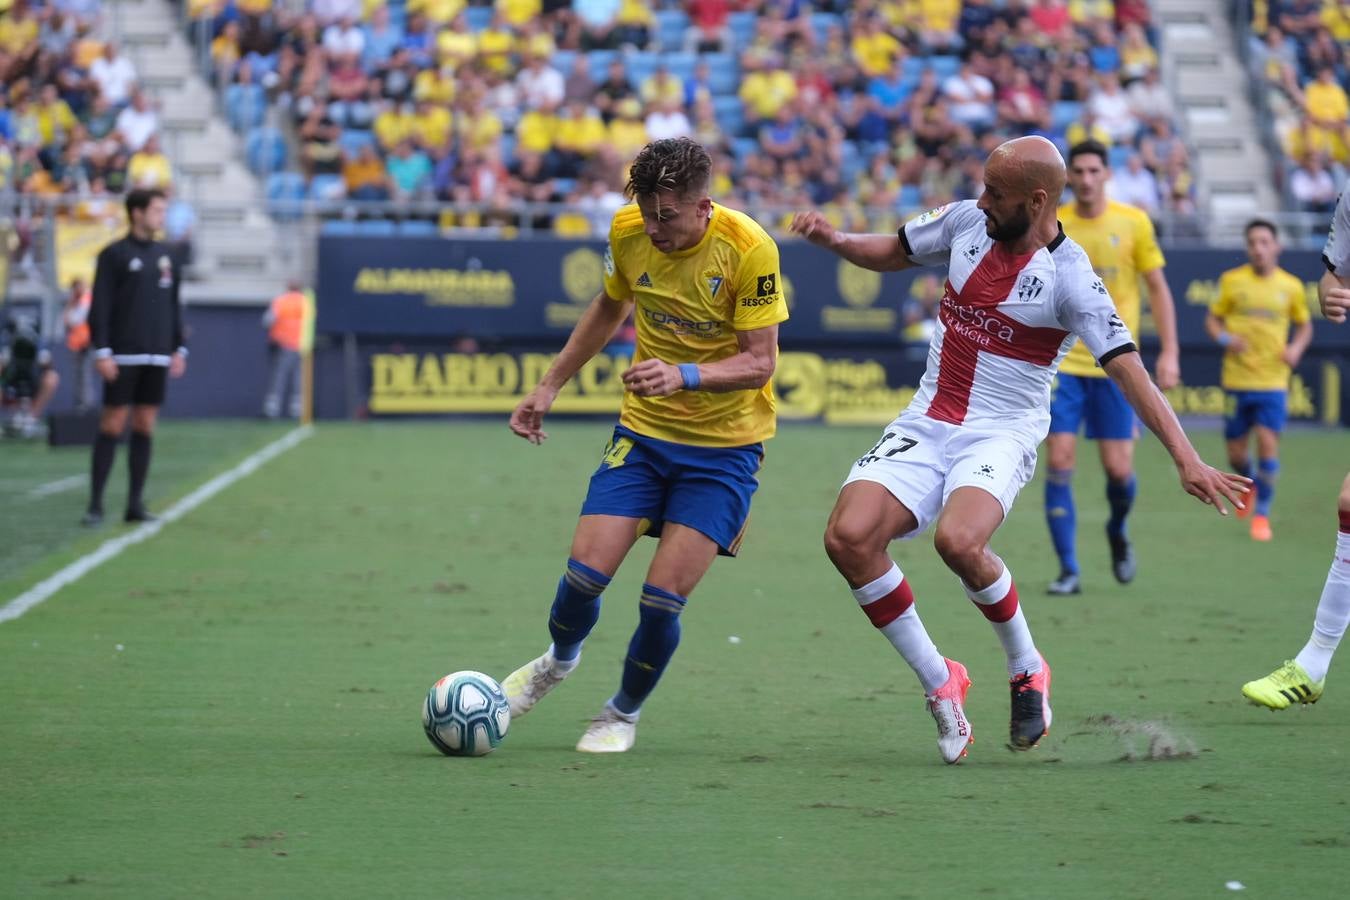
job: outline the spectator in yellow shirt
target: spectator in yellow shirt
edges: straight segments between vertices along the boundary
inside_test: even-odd
[[[77,119],[66,102],[60,98],[56,86],[50,83],[43,86],[39,95],[39,101],[35,109],[41,144],[45,147],[63,144],[77,123]]]
[[[620,46],[630,44],[640,49],[645,49],[649,42],[651,29],[655,22],[655,18],[649,4],[643,0],[622,0],[616,19],[615,35]]]
[[[1336,82],[1334,70],[1326,65],[1318,70],[1316,79],[1304,89],[1304,109],[1313,126],[1324,133],[1328,146],[1335,158],[1343,162],[1350,158],[1350,127],[1347,123],[1347,118],[1350,114],[1350,102],[1343,88]]]
[[[361,201],[381,201],[388,200],[390,195],[388,177],[385,167],[372,145],[368,144],[362,146],[355,157],[348,156],[343,164],[342,175],[347,195],[351,199]]]
[[[157,188],[162,190],[172,187],[172,167],[170,161],[161,151],[158,135],[151,135],[139,151],[131,156],[127,170],[127,180],[129,188]]]
[[[22,0],[15,0],[9,11],[0,18],[0,50],[4,50],[16,56],[30,56],[37,51],[37,40],[39,33],[39,24],[37,18],[32,15],[27,3]]]
[[[518,150],[544,154],[552,149],[558,125],[558,121],[551,111],[542,109],[527,111],[516,125],[516,146]]]
[[[567,104],[558,117],[554,143],[559,174],[564,177],[578,177],[585,162],[598,151],[607,139],[606,127],[597,111],[580,101],[574,101]]]
[[[478,58],[481,65],[488,69],[504,75],[510,74],[513,70],[511,55],[516,48],[516,38],[499,10],[493,16],[488,28],[479,33],[477,43]]]
[[[664,65],[660,65],[650,77],[641,84],[639,91],[640,100],[649,108],[659,105],[664,102],[670,101],[682,106],[684,99],[684,88],[678,79],[671,76]]]
[[[457,89],[457,83],[453,67],[444,63],[439,69],[426,69],[418,72],[414,80],[412,91],[413,99],[419,102],[426,101],[448,108],[455,100]]]
[[[617,105],[616,116],[610,123],[608,141],[615,154],[623,159],[632,159],[638,151],[648,143],[647,127],[642,119],[641,103],[635,98],[630,98],[622,101]]]
[[[479,151],[484,151],[498,146],[504,127],[500,118],[480,101],[471,103],[467,102],[456,109],[455,122],[455,132],[465,147]]]
[[[773,119],[781,108],[795,100],[798,91],[797,84],[790,73],[780,68],[767,68],[750,72],[745,76],[738,94],[745,105],[745,116],[747,121],[756,125]]]
[[[414,15],[420,14],[430,23],[441,25],[448,23],[460,15],[467,4],[466,0],[408,0],[405,11],[410,19]]]
[[[452,119],[450,111],[445,107],[424,99],[417,102],[412,125],[412,137],[425,150],[429,152],[439,150],[448,142],[452,133]]]
[[[414,121],[411,104],[406,103],[396,107],[388,102],[374,120],[372,129],[381,148],[386,152],[390,152],[402,141],[406,139],[413,133]]]
[[[511,26],[519,28],[536,19],[542,11],[542,5],[541,0],[495,0],[495,8]]]
[[[854,61],[868,78],[881,77],[891,70],[895,60],[904,56],[904,48],[900,41],[883,29],[881,21],[875,16],[869,16],[862,19],[858,25],[851,43],[851,50]]]
[[[469,29],[465,15],[461,12],[435,37],[436,57],[442,65],[449,65],[456,68],[473,60],[478,51],[478,40],[476,35]]]

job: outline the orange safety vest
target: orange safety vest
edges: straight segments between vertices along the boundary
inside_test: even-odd
[[[84,311],[84,318],[78,324],[67,327],[66,340],[66,345],[71,352],[79,353],[87,349],[90,343],[91,337],[90,327],[88,323],[88,315],[91,304],[91,293],[87,291],[78,298],[78,307]]]
[[[286,350],[299,350],[301,345],[306,309],[306,300],[304,294],[297,292],[287,292],[274,299],[271,305],[272,322],[269,332],[270,340]]]

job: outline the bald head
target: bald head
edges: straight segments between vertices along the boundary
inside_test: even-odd
[[[1006,141],[990,154],[985,166],[985,190],[979,201],[979,208],[985,212],[987,233],[996,240],[1025,249],[1032,246],[1045,246],[1057,234],[1056,209],[1066,183],[1066,167],[1054,143],[1040,136],[1029,136]]]
[[[1024,192],[1028,194],[1036,190],[1043,190],[1051,197],[1058,198],[1066,184],[1066,166],[1058,150],[1050,140],[1040,136],[1027,136],[1007,141],[997,147],[990,155],[986,164],[986,171],[1001,182],[1009,190]]]

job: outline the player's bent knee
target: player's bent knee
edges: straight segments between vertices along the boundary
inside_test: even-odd
[[[860,568],[867,558],[879,549],[884,550],[875,546],[878,529],[874,527],[869,528],[859,519],[850,520],[842,518],[831,521],[827,526],[824,536],[824,545],[827,555],[841,573],[846,575]]]
[[[958,572],[975,565],[982,559],[986,542],[985,538],[974,529],[963,525],[940,523],[934,537],[935,548],[948,567]]]

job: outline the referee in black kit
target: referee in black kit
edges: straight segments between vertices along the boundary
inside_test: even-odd
[[[151,459],[152,436],[159,406],[164,402],[167,376],[178,377],[185,373],[187,352],[184,342],[179,290],[180,273],[168,246],[154,239],[164,224],[167,202],[161,190],[137,190],[128,192],[125,202],[129,223],[129,235],[106,246],[98,255],[89,318],[96,370],[104,382],[102,412],[92,457],[90,502],[82,523],[93,527],[103,521],[103,491],[115,457],[117,443],[130,415],[132,429],[129,448],[130,487],[124,522],[143,522],[155,519],[144,507],[143,491]]]

